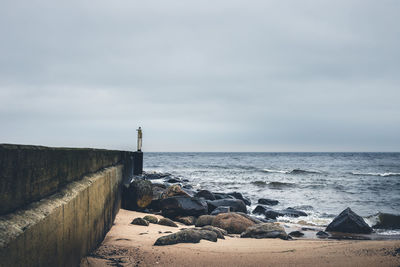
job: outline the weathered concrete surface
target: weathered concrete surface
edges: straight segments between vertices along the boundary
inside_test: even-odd
[[[121,164],[125,165],[124,176],[129,178],[134,172],[139,175],[142,171],[142,163],[143,154],[139,152],[116,151],[96,149],[64,148],[55,148],[35,146],[0,144],[0,215],[6,214],[24,206],[48,196],[56,192],[68,183],[81,179],[85,175],[96,172],[104,168]]]
[[[83,256],[96,247],[100,243],[111,226],[120,206],[121,187],[124,170],[123,165],[117,165],[70,183],[59,192],[7,215],[0,216],[0,266],[77,266]]]

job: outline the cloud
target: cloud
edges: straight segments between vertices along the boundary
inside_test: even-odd
[[[155,151],[273,151],[398,151],[400,147],[400,110],[399,105],[400,35],[398,14],[400,7],[399,1],[353,1],[200,1],[95,1],[72,1],[61,3],[50,1],[3,1],[0,16],[0,122],[3,126],[0,137],[3,142],[28,143],[63,146],[90,146],[123,149],[133,149],[135,141],[135,130],[140,124],[144,129],[144,149]]]

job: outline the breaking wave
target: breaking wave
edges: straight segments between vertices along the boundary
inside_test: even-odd
[[[390,172],[386,173],[370,173],[354,172],[350,172],[350,174],[360,176],[376,176],[385,177],[396,176],[400,176],[400,173],[394,173]]]
[[[261,171],[268,173],[274,173],[291,174],[319,174],[323,172],[321,172],[316,170],[312,170],[294,169],[289,171],[287,170],[278,170],[268,169],[264,169]]]

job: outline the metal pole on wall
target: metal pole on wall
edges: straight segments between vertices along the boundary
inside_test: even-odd
[[[143,173],[143,162],[142,143],[142,130],[140,126],[137,130],[137,150],[138,151],[134,152],[134,167],[133,169],[134,175],[139,175]]]
[[[137,138],[137,151],[141,151],[142,149],[142,130],[140,126],[137,130],[138,133]]]

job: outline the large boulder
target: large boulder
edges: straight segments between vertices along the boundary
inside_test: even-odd
[[[212,223],[216,216],[210,215],[201,215],[203,216],[199,216],[196,221],[195,226],[197,227],[201,227],[209,225],[212,225]]]
[[[160,201],[161,197],[166,190],[167,187],[164,184],[154,183],[152,185],[153,196],[152,201],[148,207],[147,208],[157,211],[161,210],[160,209]]]
[[[198,198],[190,197],[178,196],[174,196],[176,197],[171,197],[160,200],[160,208],[162,212],[163,216],[173,218],[183,216],[193,216],[197,217],[208,213],[208,208],[207,203],[203,200]]]
[[[243,232],[249,227],[255,225],[255,223],[251,220],[239,214],[235,213],[223,213],[216,216],[212,223],[212,226],[220,228],[226,230],[228,233],[233,234],[239,234]]]
[[[245,204],[242,200],[236,199],[219,199],[221,200],[207,201],[209,214],[210,213],[217,208],[221,206],[228,206],[232,212],[242,212],[247,213],[247,209]]]
[[[257,205],[255,209],[251,212],[254,214],[257,214],[264,215],[267,210],[271,210],[271,208],[261,205]]]
[[[231,212],[231,208],[228,206],[220,206],[218,207],[211,212],[211,215],[217,215],[221,213],[224,213]]]
[[[266,210],[264,213],[265,217],[268,219],[275,219],[278,217],[286,216],[291,217],[296,217],[305,216],[309,216],[305,212],[291,208],[286,208],[288,209],[280,210]]]
[[[327,227],[325,231],[331,232],[354,233],[359,233],[368,234],[372,232],[373,231],[371,227],[364,221],[364,219],[355,213],[349,208],[347,208],[338,215]]]
[[[223,199],[235,199],[234,197],[228,194],[224,193],[213,192],[213,196],[214,195],[216,200]]]
[[[169,245],[180,243],[199,243],[201,239],[210,240],[208,241],[216,242],[217,240],[217,234],[213,231],[206,230],[202,230],[190,228],[191,229],[185,229],[169,235],[165,236],[163,236],[157,239],[154,245],[156,246]]]
[[[227,194],[234,197],[234,198],[242,200],[245,204],[246,205],[250,206],[251,205],[251,201],[248,198],[244,197],[241,193],[237,192],[232,192]]]
[[[133,180],[129,185],[129,187],[123,187],[122,198],[122,208],[130,210],[140,210],[146,208],[151,203],[153,199],[153,195],[152,184],[149,180]]]
[[[163,193],[161,197],[161,199],[169,198],[170,197],[179,196],[190,197],[188,193],[187,193],[182,189],[180,185],[171,185],[173,186],[169,186]]]
[[[258,201],[259,204],[267,205],[272,206],[279,204],[279,201],[277,200],[270,199],[264,198],[260,198]]]
[[[207,190],[201,190],[195,194],[195,197],[207,199],[205,200],[214,200],[216,199],[214,195],[214,194]]]
[[[400,215],[396,215],[387,213],[378,213],[377,215],[378,221],[373,227],[373,228],[382,229],[400,229]]]
[[[288,236],[285,231],[283,227],[278,224],[274,223],[261,223],[263,224],[258,224],[247,228],[241,235],[241,238],[258,238],[256,239],[265,238],[280,238],[286,240],[288,239]]]

